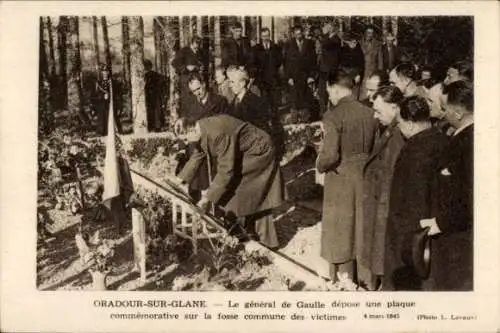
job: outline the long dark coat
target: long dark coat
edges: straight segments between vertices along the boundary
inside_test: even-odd
[[[196,100],[194,96],[190,91],[188,85],[189,78],[191,73],[202,73],[201,69],[203,65],[203,61],[202,56],[200,51],[194,53],[190,46],[186,46],[179,50],[176,54],[172,64],[176,71],[179,76],[180,94],[180,115],[185,116]],[[191,72],[187,70],[187,65],[192,65],[198,68]]]
[[[290,78],[294,80],[294,85],[290,87],[291,99],[293,106],[297,108],[309,108],[308,102],[310,99],[310,90],[307,85],[307,78],[316,78],[317,72],[317,57],[314,42],[305,38],[300,51],[296,39],[292,39],[285,44],[284,53],[284,71],[286,80],[291,79]]]
[[[230,66],[247,66],[252,63],[252,51],[250,43],[247,38],[242,38],[238,41],[231,37],[224,40],[222,44],[221,51],[221,65],[224,69]]]
[[[355,229],[362,227],[363,199],[363,168],[372,150],[378,122],[373,117],[373,111],[369,108],[355,100],[354,96],[348,96],[341,99],[336,107],[327,111],[324,115],[323,120],[325,134],[323,146],[319,153],[316,164],[318,172],[325,173],[321,247],[321,256],[331,263],[342,263],[356,259],[356,234],[360,232]]]
[[[160,130],[165,124],[165,107],[168,88],[167,86],[168,82],[162,75],[153,71],[150,71],[145,74],[145,95],[147,115],[147,120],[148,130]]]
[[[400,56],[398,47],[396,45],[392,45],[389,49],[389,46],[385,43],[381,45],[381,50],[382,68],[383,70],[388,71],[395,67],[400,61]]]
[[[389,210],[389,215],[387,224],[383,290],[421,290],[423,281],[419,279],[412,268],[411,255],[413,234],[421,229],[420,224],[421,219],[432,217],[432,200],[433,178],[438,166],[439,157],[443,152],[447,142],[447,137],[433,127],[419,133],[410,138],[402,149],[396,163],[391,188]]]
[[[202,162],[209,156],[216,171],[215,176],[207,191],[207,199],[219,205],[229,214],[233,214],[237,217],[247,216],[280,206],[284,200],[284,187],[279,166],[277,162],[271,137],[264,131],[250,124],[228,115],[220,115],[205,118],[199,121],[201,132],[200,149],[195,152],[179,175],[179,177],[189,183],[196,173]]]
[[[395,122],[385,129],[376,139],[374,149],[372,153],[368,159],[364,168],[364,205],[363,228],[363,238],[360,262],[365,267],[374,275],[383,275],[384,271],[384,264],[385,242],[387,221],[389,210],[389,202],[391,186],[395,163],[404,144],[404,139]]]
[[[209,93],[206,103],[203,104],[196,100],[194,102],[189,114],[187,117],[194,121],[197,121],[204,118],[219,114],[224,114],[228,112],[228,104],[225,98],[213,93]],[[209,184],[209,173],[207,160],[201,164],[196,175],[193,179],[190,185],[190,190],[204,190],[208,188]],[[195,151],[195,144],[189,144],[187,148],[187,160]]]
[[[436,206],[435,217],[441,232],[432,242],[431,259],[431,276],[434,281],[435,289],[443,291],[473,291],[473,178],[473,154],[474,128],[472,124],[451,138],[448,146],[439,162],[439,168],[436,174]]]
[[[277,110],[280,103],[280,87],[281,83],[279,71],[283,61],[282,50],[277,44],[270,42],[270,46],[268,50],[261,44],[256,45],[253,50],[253,70],[256,80],[255,84],[259,87],[263,98],[266,100],[273,112]]]

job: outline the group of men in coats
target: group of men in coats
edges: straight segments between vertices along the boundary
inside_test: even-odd
[[[321,255],[330,263],[330,272],[333,280],[339,279],[339,273],[344,274],[371,290],[473,290],[473,89],[469,76],[455,76],[455,80],[448,80],[441,91],[442,114],[440,120],[448,123],[455,131],[445,131],[432,120],[431,106],[423,91],[413,84],[412,64],[400,64],[389,71],[391,78],[387,81],[378,77],[379,87],[371,95],[370,106],[357,100],[353,93],[356,85],[352,70],[341,68],[326,83],[329,99],[333,106],[323,115],[324,139],[317,157],[316,165],[318,172],[325,173]],[[430,251],[430,260],[423,255],[426,248]]]

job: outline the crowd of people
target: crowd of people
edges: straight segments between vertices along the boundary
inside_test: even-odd
[[[260,43],[253,45],[242,35],[242,27],[238,22],[231,27],[231,37],[222,43],[222,64],[215,69],[215,88],[211,90],[202,76],[201,39],[193,36],[190,44],[177,53],[173,65],[180,77],[180,120],[176,125],[176,133],[189,142],[187,157],[172,180],[187,190],[202,209],[211,209],[229,221],[231,230],[238,229],[245,237],[256,238],[270,248],[279,246],[271,212],[284,202],[286,194],[279,164],[284,145],[279,114],[286,93],[291,109],[309,111],[311,121],[322,119],[324,137],[317,152],[316,169],[325,175],[321,246],[321,256],[329,262],[331,278],[336,281],[342,273],[371,290],[473,290],[473,77],[471,64],[465,61],[450,64],[445,78],[439,78],[431,68],[419,67],[400,56],[393,34],[388,32],[383,42],[376,40],[373,27],[367,27],[361,40],[348,33],[339,34],[338,27],[328,21],[322,28],[323,36],[315,43],[300,25],[293,28],[293,37],[282,46],[272,42],[269,28],[261,28]],[[163,99],[150,98],[147,105],[158,105]],[[159,83],[151,74],[148,82]],[[155,112],[153,107],[150,118],[155,120]]]

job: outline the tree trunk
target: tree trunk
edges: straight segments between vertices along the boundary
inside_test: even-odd
[[[71,16],[66,18],[68,23],[67,40],[66,65],[67,88],[68,110],[72,120],[77,120],[80,115],[82,115],[82,102],[81,75],[81,64],[79,44],[79,21],[77,16]]]
[[[144,91],[145,86],[144,77],[144,66],[143,62],[144,58],[144,27],[142,17],[138,16],[132,16],[128,18],[129,22],[130,46],[130,57],[131,79],[132,103],[132,109],[134,117],[133,124],[134,134],[147,134],[147,120],[146,105]]]
[[[220,16],[215,16],[214,19],[214,36],[213,34],[214,42],[214,61],[215,67],[220,66],[221,64],[221,58],[222,54],[221,49],[221,27]]]
[[[155,53],[155,69],[158,73],[165,74],[162,72],[163,66],[162,45],[162,33],[159,21],[159,17],[154,17],[153,20],[153,33],[154,37]]]
[[[103,33],[104,44],[104,48],[106,60],[106,64],[108,67],[111,74],[112,72],[112,63],[111,59],[110,46],[108,32],[108,28],[107,21],[105,16],[101,16],[101,22]]]
[[[67,84],[68,79],[67,74],[67,44],[68,24],[68,20],[66,16],[60,16],[59,20],[58,31],[58,38],[59,58],[60,62],[61,76],[59,80],[59,90],[66,92],[68,91]],[[63,109],[67,107],[67,93],[58,94],[60,95],[57,101],[58,108]]]
[[[39,31],[40,35],[39,44],[39,97],[38,106],[39,116],[38,123],[39,121],[38,130],[39,134],[46,134],[50,132],[53,127],[53,111],[51,103],[51,89],[48,72],[49,73],[46,49],[45,44],[45,30],[44,18],[40,16],[40,22]]]
[[[48,56],[47,60],[49,77],[52,82],[52,79],[55,75],[55,63],[54,44],[52,38],[52,23],[50,17],[47,16],[45,22],[46,28],[44,32],[44,42],[46,42],[46,49],[48,50],[47,54]]]
[[[100,61],[100,52],[98,34],[98,19],[96,16],[92,16],[92,29],[93,43],[95,56],[95,60],[96,72],[99,73]]]
[[[176,20],[172,17],[163,17],[159,20],[163,31],[163,37],[165,56],[166,56],[165,61],[168,67],[168,74],[170,80],[169,84],[168,101],[169,118],[168,123],[173,124],[178,118],[179,104],[178,77],[176,72],[172,65],[176,51],[176,44],[178,36],[182,35],[182,31],[176,30],[175,22],[179,22],[176,28],[180,28],[181,24],[181,20]],[[177,36],[176,32],[180,33]]]
[[[122,97],[123,103],[123,111],[127,117],[132,118],[132,102],[131,89],[130,56],[130,41],[128,19],[125,15],[122,18],[122,43],[123,65],[123,82],[124,80]]]

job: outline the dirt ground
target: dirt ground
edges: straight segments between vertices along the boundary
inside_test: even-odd
[[[147,280],[141,284],[138,273],[132,272],[133,247],[130,230],[121,237],[113,226],[101,222],[91,226],[91,231],[100,230],[102,239],[114,239],[117,244],[112,272],[108,275],[107,282],[109,290],[302,290],[303,282],[294,280],[282,274],[274,264],[268,263],[256,267],[254,262],[244,265],[237,271],[231,270],[218,274],[216,279],[205,276],[207,274],[192,260],[181,264],[173,263],[158,270],[149,270]],[[318,271],[321,264],[319,256],[319,242],[321,223],[321,213],[303,206],[303,202],[321,200],[321,190],[314,183],[314,172],[302,172],[314,166],[314,155],[307,151],[283,168],[283,172],[289,196],[288,203],[275,212],[275,222],[281,246],[279,252],[314,271]],[[81,215],[73,215],[67,210],[54,210],[40,192],[39,205],[47,207],[48,223],[47,229],[53,234],[47,239],[38,241],[37,254],[37,285],[39,290],[85,290],[92,289],[92,281],[90,273],[82,268],[74,238]]]

